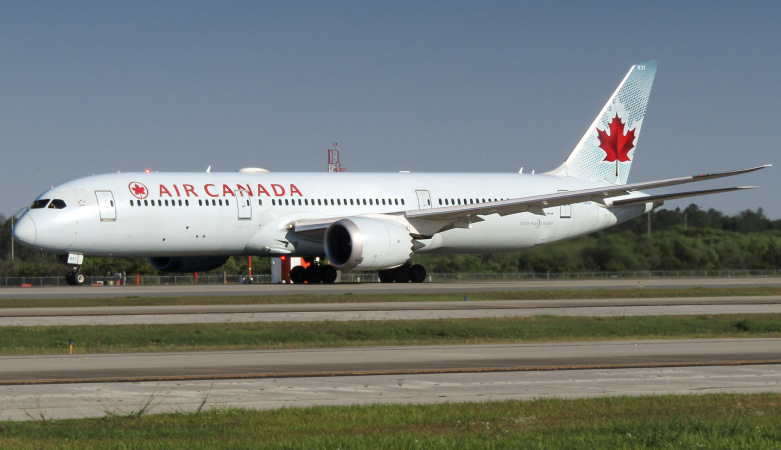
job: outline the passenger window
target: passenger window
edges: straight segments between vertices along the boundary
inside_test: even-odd
[[[185,206],[189,206],[189,200],[186,199],[185,202]]]

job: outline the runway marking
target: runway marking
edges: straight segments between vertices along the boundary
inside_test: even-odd
[[[740,296],[738,297],[713,297],[617,299],[608,300],[598,299],[506,300],[474,300],[470,303],[434,302],[397,302],[393,305],[379,304],[375,307],[370,303],[355,305],[341,303],[301,304],[292,306],[264,305],[218,305],[134,306],[116,307],[108,306],[86,307],[31,307],[0,309],[0,317],[17,318],[39,317],[43,316],[68,317],[161,315],[209,315],[217,313],[234,314],[269,313],[342,312],[386,312],[409,311],[496,310],[553,309],[615,307],[638,307],[736,305],[774,305],[781,304],[781,296]],[[185,308],[202,308],[208,308],[210,311],[192,311]],[[499,302],[515,302],[512,304],[495,304]],[[118,311],[119,307],[127,311]]]
[[[239,374],[190,375],[168,376],[89,378],[67,379],[17,380],[0,380],[0,386],[103,383],[189,381],[265,379],[304,378],[349,377],[354,376],[411,375],[521,372],[567,371],[572,370],[662,368],[773,365],[781,364],[781,359],[777,360],[680,362],[616,364],[599,364],[540,366],[433,369],[414,369],[351,371],[294,372]]]

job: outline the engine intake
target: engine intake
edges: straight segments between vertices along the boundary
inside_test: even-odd
[[[402,225],[391,221],[367,218],[351,218],[339,220],[330,225],[325,232],[324,243],[325,252],[329,262],[337,268],[345,270],[356,269],[374,270],[396,267],[408,261],[412,252],[412,239],[408,229]]]
[[[224,264],[228,258],[227,256],[199,256],[197,257],[150,257],[149,260],[153,267],[161,271],[179,273],[204,272],[218,268]]]

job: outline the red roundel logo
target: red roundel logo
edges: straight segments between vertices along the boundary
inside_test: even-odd
[[[131,182],[128,186],[130,193],[135,197],[139,199],[145,199],[149,193],[147,188],[144,184],[137,182]]]

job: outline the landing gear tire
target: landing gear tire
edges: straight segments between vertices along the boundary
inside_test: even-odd
[[[306,280],[306,269],[301,266],[296,266],[291,269],[290,274],[290,278],[293,284],[303,284]]]
[[[74,270],[67,273],[65,278],[68,285],[79,286],[83,285],[86,279],[83,273],[78,270]]]
[[[329,265],[324,265],[320,267],[320,275],[321,281],[325,284],[332,284],[336,281],[337,275],[337,271],[333,266]]]
[[[393,270],[378,270],[378,275],[380,282],[385,283],[390,283],[394,281],[393,272]]]
[[[410,267],[407,263],[394,269],[393,270],[393,280],[398,283],[406,283],[410,281]]]
[[[416,283],[420,283],[424,281],[426,277],[426,271],[424,267],[419,264],[415,264],[410,267],[409,272],[409,278],[411,282]]]
[[[308,284],[318,284],[321,280],[321,269],[319,265],[312,263],[305,270],[305,279]]]

